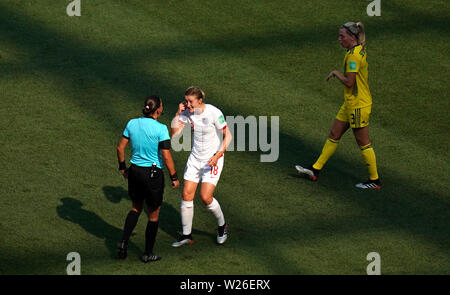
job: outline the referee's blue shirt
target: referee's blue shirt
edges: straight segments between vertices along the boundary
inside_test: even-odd
[[[159,142],[170,140],[170,138],[167,127],[163,124],[151,118],[142,117],[140,118],[133,119],[128,122],[124,131],[123,136],[130,140],[132,149],[132,156],[130,162],[138,166],[145,167],[150,167],[154,163],[161,169],[164,167],[160,150],[159,149]]]

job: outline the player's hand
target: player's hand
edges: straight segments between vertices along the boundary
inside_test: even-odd
[[[178,115],[180,114],[187,109],[187,103],[188,102],[184,101],[179,104],[177,113]]]
[[[334,77],[335,75],[335,71],[331,71],[333,72],[330,72],[328,76],[326,77],[325,81],[328,82],[330,78]]]
[[[179,180],[174,180],[176,181],[172,181],[172,188],[177,188],[181,185],[180,184]]]
[[[207,165],[211,167],[213,167],[217,165],[218,159],[219,157],[215,154],[214,156],[209,159]]]

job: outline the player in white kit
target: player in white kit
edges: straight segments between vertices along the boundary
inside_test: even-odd
[[[228,227],[219,203],[213,196],[214,191],[220,177],[223,168],[224,160],[224,153],[231,141],[231,134],[221,111],[212,105],[204,103],[205,93],[198,87],[192,86],[187,89],[185,93],[185,101],[179,104],[179,108],[172,124],[172,137],[180,133],[186,124],[190,124],[193,132],[193,145],[191,153],[186,164],[184,175],[184,182],[181,205],[182,236],[171,246],[178,247],[187,244],[193,244],[192,231],[192,224],[194,212],[194,198],[198,184],[201,182],[200,192],[200,196],[209,211],[211,211],[217,219],[218,227],[217,244],[223,244],[228,236]]]

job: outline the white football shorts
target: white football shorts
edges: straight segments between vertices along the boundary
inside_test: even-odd
[[[195,158],[194,156],[190,155],[186,164],[184,175],[184,180],[195,182],[195,183],[204,182],[213,183],[211,184],[217,185],[223,168],[224,162],[224,156],[222,155],[218,160],[217,164],[212,167],[207,165],[208,160],[201,161]]]

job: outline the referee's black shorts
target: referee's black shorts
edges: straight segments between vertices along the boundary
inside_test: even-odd
[[[147,205],[154,210],[161,206],[163,198],[164,188],[164,176],[163,172],[160,168],[144,167],[137,166],[133,164],[129,167],[128,176],[128,190],[130,198],[134,202],[139,202],[145,200]],[[153,178],[151,176],[153,168],[156,172],[153,173]]]

